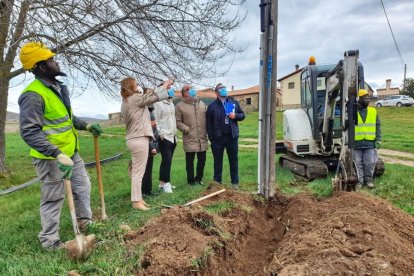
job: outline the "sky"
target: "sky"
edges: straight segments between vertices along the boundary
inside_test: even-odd
[[[278,79],[294,71],[296,63],[301,67],[306,65],[310,56],[315,56],[317,64],[335,64],[343,57],[343,53],[347,50],[359,49],[359,60],[363,64],[365,73],[365,80],[373,89],[385,87],[385,79],[392,79],[391,87],[400,87],[404,76],[404,63],[407,67],[406,77],[414,77],[414,0],[383,0],[384,4],[402,59],[398,53],[380,0],[322,0],[316,1],[302,0],[278,1],[277,75]],[[260,28],[260,19],[259,0],[247,0],[242,10],[246,13],[246,18],[234,35],[235,39],[235,46],[245,49],[242,53],[226,57],[218,63],[228,64],[233,63],[226,76],[210,80],[212,86],[216,83],[221,82],[236,89],[248,88],[259,84]],[[108,99],[92,89],[79,96],[72,99],[72,108],[76,116],[106,119],[108,113],[118,112],[120,108],[120,100]],[[15,81],[9,92],[9,98],[8,111],[18,112],[17,99],[23,87],[31,78],[29,73],[25,82]]]

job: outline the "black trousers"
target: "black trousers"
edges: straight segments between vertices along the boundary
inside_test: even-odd
[[[195,182],[201,182],[203,175],[206,159],[206,151],[202,151],[204,152],[186,152],[186,166],[187,178],[188,184],[191,184]],[[195,155],[197,155],[196,175],[194,178],[194,163]]]
[[[149,156],[147,160],[147,163],[144,175],[142,181],[142,194],[149,195],[151,194],[152,190],[152,177],[153,161],[154,157],[150,155]]]
[[[176,143],[175,139],[173,143],[165,139],[161,141],[159,141],[159,149],[161,154],[162,160],[161,160],[159,176],[159,180],[165,182],[165,183],[170,182],[170,178],[172,159],[176,147]]]
[[[214,159],[214,180],[220,183],[222,182],[222,178],[223,160],[224,150],[226,150],[229,162],[230,169],[231,183],[234,184],[239,184],[238,165],[238,139],[233,139],[231,134],[225,134],[219,139],[211,141],[211,147]]]

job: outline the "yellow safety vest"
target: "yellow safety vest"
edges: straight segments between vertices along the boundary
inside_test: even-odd
[[[34,92],[40,95],[43,99],[45,105],[44,116],[44,120],[42,130],[49,142],[56,146],[64,153],[70,157],[74,155],[75,150],[79,150],[79,144],[78,133],[74,127],[72,121],[72,110],[70,110],[70,115],[62,101],[52,90],[47,87],[40,81],[36,79],[25,88],[22,93],[29,92]],[[32,148],[31,147],[30,154],[31,156],[42,159],[56,159],[53,157],[44,155]]]
[[[364,123],[359,112],[358,113],[358,125],[355,126],[355,141],[359,141],[364,140],[374,141],[376,138],[376,124],[377,112],[375,108],[371,107],[367,107],[367,115]]]

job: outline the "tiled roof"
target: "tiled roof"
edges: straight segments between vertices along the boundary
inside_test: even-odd
[[[256,94],[260,93],[260,85],[256,85],[248,88],[229,91],[228,95],[232,97],[242,95]],[[204,88],[197,91],[197,93],[198,97],[203,98],[215,99],[217,97],[215,92],[213,88]],[[178,98],[182,98],[181,90],[176,90],[175,93],[175,97]],[[281,95],[281,92],[279,88],[277,88],[277,93]]]
[[[299,68],[299,69],[293,72],[289,73],[289,74],[282,77],[278,79],[279,82],[289,77],[301,72],[303,69],[304,68]]]

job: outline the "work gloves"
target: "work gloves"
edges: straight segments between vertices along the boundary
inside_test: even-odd
[[[57,157],[58,164],[58,168],[63,172],[62,177],[64,179],[70,179],[72,175],[72,172],[74,164],[71,158],[65,154],[64,153],[60,153]]]
[[[87,124],[86,129],[90,132],[95,136],[100,136],[102,133],[103,132],[100,126],[98,125],[100,124]]]
[[[375,141],[375,145],[376,149],[380,149],[381,147],[381,141]]]

